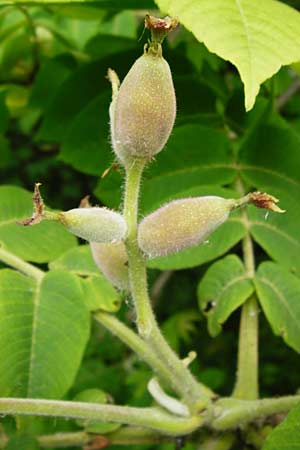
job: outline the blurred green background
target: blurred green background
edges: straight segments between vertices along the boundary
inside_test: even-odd
[[[148,37],[143,26],[143,19],[146,11],[156,12],[152,1],[126,2],[115,2],[115,8],[100,8],[96,6],[0,6],[0,160],[1,184],[17,185],[31,191],[35,182],[41,182],[45,203],[53,208],[66,210],[76,207],[84,196],[90,194],[93,203],[118,207],[121,203],[122,172],[113,167],[102,181],[99,176],[115,161],[109,142],[108,109],[110,98],[110,86],[105,74],[110,66],[123,78],[136,58],[141,54]],[[182,26],[169,37],[164,46],[164,56],[171,66],[177,95],[178,109],[175,134],[193,125],[203,127],[199,135],[195,132],[186,145],[209,146],[213,154],[215,141],[206,134],[212,130],[221,134],[228,141],[233,154],[260,116],[260,111],[267,105],[276,109],[276,114],[288,123],[296,137],[300,135],[300,98],[298,89],[300,66],[284,67],[270,80],[263,85],[254,110],[247,115],[244,110],[243,86],[235,68],[211,53]],[[235,378],[239,311],[235,312],[226,323],[221,334],[212,339],[207,332],[206,320],[198,307],[197,288],[199,280],[210,264],[206,263],[193,269],[169,270],[160,289],[161,272],[155,269],[149,270],[150,288],[154,294],[155,310],[165,335],[173,347],[183,358],[192,348],[200,358],[190,366],[199,379],[223,395],[231,394]],[[151,375],[147,367],[115,338],[94,323],[84,360],[68,398],[72,398],[83,389],[99,388],[109,393],[116,403],[145,406],[152,402],[145,387]],[[273,335],[269,325],[261,313],[260,330],[260,386],[262,397],[295,393],[299,387],[300,360],[298,354]],[[75,424],[49,420],[31,426],[44,432],[62,429],[77,429]],[[146,211],[165,197],[163,186],[157,191],[153,183],[145,195]],[[125,298],[119,316],[130,323],[134,319],[130,299]],[[193,166],[193,161],[185,161],[182,151],[176,163],[178,167]],[[153,162],[153,172],[146,173],[146,182],[155,176],[160,159]],[[257,261],[267,259],[264,251],[257,246]],[[191,187],[178,178],[178,191]],[[4,425],[7,430],[13,427],[11,419],[4,419]],[[300,1],[285,1],[300,10]],[[295,86],[294,93],[287,98],[286,93],[291,85]],[[236,254],[241,255],[241,247],[239,243],[233,248]],[[176,160],[179,155],[167,153],[170,160]],[[176,448],[172,445],[160,448]]]

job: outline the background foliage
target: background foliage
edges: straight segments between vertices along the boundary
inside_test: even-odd
[[[141,197],[142,214],[146,214],[168,199],[192,195],[236,196],[235,181],[238,174],[248,189],[266,190],[279,197],[286,214],[275,216],[250,208],[247,224],[239,213],[233,215],[203,246],[149,262],[152,292],[158,319],[169,342],[183,356],[193,348],[201,358],[192,364],[192,371],[204,382],[224,396],[231,393],[234,381],[239,313],[235,310],[256,290],[264,313],[260,315],[260,387],[262,396],[295,393],[299,386],[300,361],[296,352],[300,352],[300,251],[300,110],[299,81],[300,15],[283,4],[300,9],[299,2],[255,2],[238,1],[214,2],[214,8],[207,9],[210,2],[158,0],[157,5],[170,14],[178,15],[184,26],[174,33],[165,45],[164,55],[171,65],[177,95],[178,111],[175,128],[166,148],[146,171]],[[101,389],[103,402],[107,401],[106,392],[119,404],[146,405],[151,401],[145,386],[151,375],[147,367],[125,347],[96,324],[90,326],[87,312],[100,308],[117,313],[130,324],[134,319],[129,298],[122,298],[98,272],[91,258],[88,247],[78,243],[57,224],[45,222],[33,229],[18,228],[15,222],[31,214],[31,193],[34,182],[42,182],[45,201],[51,208],[66,210],[75,207],[85,195],[92,194],[92,202],[119,208],[121,203],[122,171],[114,166],[99,182],[99,176],[115,162],[109,144],[108,115],[110,87],[105,75],[108,67],[114,68],[122,79],[139,55],[147,38],[143,33],[144,12],[156,6],[151,0],[108,0],[76,3],[33,1],[0,1],[0,164],[2,185],[0,192],[0,243],[5,249],[50,271],[39,288],[22,275],[6,268],[0,271],[1,323],[1,365],[0,395],[28,396],[72,399],[85,389]],[[257,269],[254,285],[248,278],[241,261],[241,241],[248,229],[255,242]],[[27,420],[25,426],[35,434],[78,428],[78,424],[49,420]],[[19,289],[12,314],[22,316],[25,301],[33,306],[25,327],[5,314],[10,306],[11,285]],[[73,358],[66,358],[54,343],[61,327],[67,327],[70,338],[66,345]],[[53,342],[51,371],[43,371],[43,348]],[[13,434],[15,425],[5,417],[3,427],[8,434]],[[167,270],[163,288],[159,290],[160,270]],[[268,442],[266,450],[276,449],[275,435]],[[262,83],[254,108],[247,114],[244,107],[244,89],[247,109],[251,108]],[[36,449],[36,442],[30,438],[23,448]],[[60,312],[49,300],[55,296],[59,298]],[[210,300],[218,296],[217,306],[211,310]],[[290,424],[300,423],[294,412]],[[20,444],[11,442],[7,448],[20,448]],[[270,15],[273,22],[268,26],[264,23]],[[51,321],[46,333],[43,324]]]

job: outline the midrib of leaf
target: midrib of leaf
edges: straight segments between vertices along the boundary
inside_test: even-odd
[[[278,297],[281,302],[286,308],[286,310],[291,318],[291,322],[294,323],[300,334],[300,324],[297,323],[299,322],[292,320],[294,319],[294,315],[292,310],[291,310],[289,305],[286,301],[285,297],[283,295],[272,282],[264,277],[258,276],[258,281],[259,281],[270,287],[273,291]]]
[[[29,366],[28,378],[27,395],[29,398],[31,395],[31,391],[33,368],[35,360],[36,335],[37,327],[38,310],[39,308],[40,300],[41,282],[39,282],[36,286],[36,290],[33,299],[34,308],[33,311],[32,334],[30,353]]]
[[[294,238],[284,231],[280,229],[275,227],[275,226],[268,223],[266,223],[258,221],[252,221],[252,220],[248,223],[250,223],[250,227],[253,225],[257,225],[263,227],[268,228],[290,241],[291,243],[300,247],[300,242],[298,241]]]
[[[219,300],[226,290],[236,283],[237,283],[240,281],[247,280],[245,279],[251,280],[251,278],[249,275],[245,274],[246,275],[241,275],[231,280],[220,289],[219,293],[216,298],[218,302]]]
[[[247,47],[246,45],[248,55],[248,59],[247,63],[248,67],[248,71],[250,81],[249,83],[251,92],[252,94],[253,88],[253,81],[252,60],[252,55],[250,41],[249,28],[247,22],[247,20],[242,7],[240,0],[236,0],[236,4],[241,17],[245,32],[245,36],[247,43]]]
[[[207,165],[191,166],[190,166],[186,168],[177,168],[173,170],[168,171],[152,176],[146,180],[153,180],[163,178],[164,176],[171,175],[186,174],[195,172],[200,170],[215,169],[236,169],[236,166],[233,164],[205,164]]]
[[[274,170],[259,166],[251,165],[246,165],[242,164],[237,167],[241,170],[255,170],[273,175],[295,186],[300,187],[300,181],[298,181],[292,178],[287,175],[281,173]]]

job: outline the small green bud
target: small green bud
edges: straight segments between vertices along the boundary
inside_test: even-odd
[[[278,200],[270,195],[262,193],[251,193],[240,199],[226,199],[215,196],[208,196],[175,200],[170,202],[144,218],[139,226],[138,233],[138,243],[143,252],[149,257],[154,257],[165,256],[199,244],[204,242],[207,237],[218,227],[227,220],[230,212],[235,209],[251,203],[258,207],[277,212],[283,212],[275,204]]]
[[[156,154],[162,150],[168,140],[174,124],[176,113],[176,98],[170,69],[166,60],[162,57],[161,44],[162,39],[161,35],[163,29],[165,34],[172,29],[170,23],[160,19],[155,19],[160,21],[160,38],[155,40],[156,33],[152,34],[153,41],[146,45],[144,53],[133,65],[123,81],[118,92],[118,79],[115,73],[110,70],[108,75],[113,87],[113,100],[110,108],[111,134],[113,149],[123,164],[131,163],[136,158],[149,160]],[[147,27],[153,29],[149,21]]]
[[[120,214],[106,208],[94,207],[89,208],[78,208],[70,210],[66,212],[62,212],[58,214],[58,220],[72,233],[79,237],[88,241],[103,243],[107,243],[118,242],[125,238],[126,230],[127,229],[125,220]]]
[[[128,291],[129,289],[128,260],[124,242],[102,244],[104,243],[99,243],[91,242],[90,244],[93,257],[96,264],[100,270],[104,275],[113,285],[119,289]]]

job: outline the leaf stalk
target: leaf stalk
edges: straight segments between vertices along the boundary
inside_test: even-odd
[[[19,257],[5,249],[1,247],[0,248],[0,260],[9,266],[10,266],[18,270],[24,274],[29,276],[33,278],[38,282],[40,282],[44,276],[44,272],[33,265],[25,261]]]
[[[240,324],[238,350],[237,377],[233,395],[236,398],[251,400],[257,399],[259,394],[258,379],[258,308],[256,296],[252,295],[242,306]],[[249,277],[253,278],[255,273],[255,264],[253,242],[248,230],[242,242],[243,256],[245,267]],[[244,187],[240,178],[236,184],[236,189],[242,196],[244,193]],[[244,222],[248,224],[248,217],[247,212],[244,208],[241,213]]]

